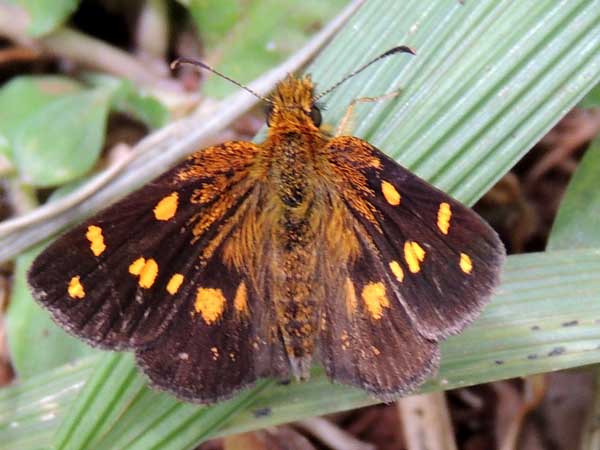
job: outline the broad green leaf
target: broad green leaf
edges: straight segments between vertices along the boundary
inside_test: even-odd
[[[10,143],[7,136],[6,136],[1,133],[0,134],[0,157],[8,158],[11,153],[11,148]]]
[[[239,0],[190,0],[183,2],[187,7],[202,38],[206,43],[206,47],[211,48],[216,47],[219,43],[236,24],[247,6],[248,2],[242,2]]]
[[[582,100],[579,104],[579,107],[584,108],[600,108],[600,84],[597,84]]]
[[[1,152],[8,156],[12,155],[12,145],[15,135],[21,124],[29,118],[32,114],[57,98],[79,91],[81,87],[78,83],[68,78],[59,76],[21,76],[13,79],[0,88],[0,142],[0,148],[4,148]]]
[[[123,79],[101,74],[90,74],[84,78],[94,86],[105,88],[110,93],[111,105],[111,110],[116,110],[129,115],[142,122],[150,128],[158,128],[165,125],[168,121],[169,117],[169,111],[153,96],[143,91],[143,87],[137,87],[129,80]]]
[[[98,89],[69,95],[55,100],[41,108],[24,120],[16,133],[14,143],[14,159],[20,175],[24,181],[34,186],[49,187],[65,183],[80,177],[88,172],[96,163],[103,145],[110,97],[106,91]]]
[[[136,89],[132,82],[123,79],[121,85],[112,98],[113,108],[118,111],[128,114],[142,122],[150,128],[158,128],[165,125],[169,119],[169,111],[154,97]]]
[[[117,93],[118,95],[113,101],[115,110],[128,114],[137,119],[152,129],[164,126],[169,120],[170,114],[166,107],[161,104],[156,98],[152,96],[139,91],[135,89],[132,83],[126,82],[121,90]]]
[[[70,406],[79,394],[85,382],[93,373],[98,357],[93,357],[80,359],[75,363],[62,366],[58,368],[40,373],[24,382],[16,383],[0,390],[0,448],[10,450],[34,450],[49,449],[57,427],[66,415]]]
[[[26,272],[36,256],[42,249],[43,245],[28,251],[17,258],[9,307],[6,316],[6,326],[7,336],[12,365],[15,369],[18,377],[27,378],[67,363],[95,351],[80,340],[69,335],[52,321],[48,313],[37,304],[32,297],[26,282]]]
[[[206,37],[209,50],[208,61],[216,61],[217,69],[240,82],[246,83],[276,64],[302,44],[320,23],[338,12],[347,2],[343,0],[325,2],[318,0],[252,0],[248,1],[234,0],[190,0],[188,6],[202,37]],[[235,91],[235,86],[217,77],[211,76],[204,89],[212,95],[219,96]]]
[[[79,4],[79,0],[54,0],[50,1],[44,0],[18,0],[15,2],[22,6],[28,11],[31,21],[28,31],[30,35],[38,37],[51,32],[55,30],[65,23],[69,17],[77,8]]]
[[[554,222],[547,247],[551,250],[585,248],[600,248],[600,191],[598,183],[598,174],[600,174],[600,136],[590,146],[580,163],[561,202],[560,208]]]

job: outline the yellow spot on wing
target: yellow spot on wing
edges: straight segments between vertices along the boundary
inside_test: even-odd
[[[182,274],[176,273],[170,279],[166,287],[166,290],[171,294],[176,294],[179,289],[184,279],[184,277]]]
[[[239,285],[236,291],[234,299],[234,308],[240,313],[248,314],[249,310],[248,308],[247,289],[245,283],[242,281]]]
[[[71,278],[68,287],[68,293],[71,298],[76,299],[81,299],[85,297],[85,291],[83,286],[80,281],[80,276],[75,276]]]
[[[460,256],[460,260],[459,264],[461,269],[464,273],[470,274],[472,272],[473,266],[471,258],[466,254],[461,252]]]
[[[401,200],[401,196],[394,186],[390,183],[386,181],[382,181],[381,185],[381,189],[384,196],[386,200],[390,205],[395,206],[399,205]]]
[[[143,268],[146,262],[145,258],[141,257],[137,259],[129,266],[129,273],[133,275],[140,275],[141,271]]]
[[[138,283],[140,287],[145,288],[150,288],[154,283],[158,274],[158,265],[156,261],[151,258],[147,260],[141,256],[133,262],[129,267],[129,273],[140,277]]]
[[[142,288],[150,288],[153,284],[158,274],[158,265],[154,259],[148,259],[145,264],[141,271],[140,275],[139,284]]]
[[[450,225],[450,221],[452,214],[450,204],[444,202],[440,203],[437,216],[437,225],[439,229],[443,234],[447,235],[449,231]]]
[[[210,325],[218,320],[222,315],[224,311],[226,300],[221,290],[220,289],[206,288],[198,288],[194,307],[197,313],[201,314],[205,322]]]
[[[378,320],[382,318],[383,314],[383,308],[391,306],[386,294],[385,285],[381,282],[377,282],[375,283],[369,283],[362,289],[362,297],[369,312],[374,320]]]
[[[178,192],[174,192],[160,200],[153,210],[156,219],[161,221],[165,221],[170,219],[175,216],[177,210],[178,204]]]
[[[413,241],[406,241],[404,247],[404,256],[410,272],[414,273],[418,273],[421,269],[421,264],[425,257],[426,253],[424,249],[417,243]]]
[[[346,278],[345,286],[346,300],[346,305],[348,314],[351,315],[355,313],[357,308],[357,301],[355,289],[353,282],[350,278]]]
[[[106,248],[106,246],[104,242],[104,238],[102,234],[102,228],[98,226],[94,225],[89,225],[86,233],[86,237],[90,242],[90,248],[94,255],[98,256],[104,252]]]
[[[402,282],[404,278],[404,274],[403,270],[400,265],[397,261],[391,261],[389,264],[390,269],[396,278],[399,282]]]

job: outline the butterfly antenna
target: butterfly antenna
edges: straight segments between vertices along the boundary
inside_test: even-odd
[[[408,53],[414,55],[416,54],[415,50],[410,47],[402,45],[403,46],[398,46],[391,49],[378,56],[344,77],[339,81],[329,88],[322,92],[316,96],[315,101],[323,97],[328,94],[334,90],[339,86],[346,81],[364,70],[373,64],[382,59],[391,55],[398,53]]]
[[[183,64],[188,64],[197,66],[209,71],[245,90],[254,96],[270,104],[273,102],[271,100],[259,94],[253,90],[248,87],[225,75],[218,71],[212,67],[198,60],[184,57],[180,57],[173,61],[170,66],[173,71],[178,67]]]

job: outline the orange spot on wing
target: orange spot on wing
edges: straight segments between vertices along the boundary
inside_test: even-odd
[[[144,266],[146,262],[145,258],[141,257],[137,259],[129,266],[129,273],[133,275],[139,275]]]
[[[194,305],[195,311],[200,314],[206,323],[210,325],[217,321],[223,314],[225,308],[226,300],[221,290],[212,288],[198,288],[196,298]]]
[[[247,289],[245,283],[242,281],[239,285],[236,291],[234,299],[234,308],[240,313],[248,314],[249,312],[248,304]]]
[[[107,246],[105,245],[101,227],[94,225],[90,225],[87,230],[86,237],[90,243],[90,249],[95,256],[98,256],[104,252]]]
[[[397,261],[391,261],[389,264],[390,269],[396,278],[399,282],[402,282],[404,278],[404,274],[403,270],[400,265]]]
[[[70,297],[74,299],[81,299],[85,297],[85,291],[83,286],[80,280],[80,276],[73,276],[70,281],[67,290]]]
[[[452,215],[451,208],[449,203],[444,202],[440,203],[437,216],[437,224],[438,228],[443,234],[447,235],[449,231],[450,225],[450,220]]]
[[[386,200],[390,205],[394,206],[398,206],[401,201],[401,195],[392,184],[386,181],[381,181],[381,189],[384,196]]]
[[[184,276],[182,274],[176,273],[170,279],[166,287],[166,290],[172,295],[178,292],[179,289],[184,280]]]
[[[140,287],[145,288],[150,288],[154,283],[158,274],[158,266],[157,262],[153,259],[148,259],[145,264],[141,271],[140,275],[139,282]]]
[[[362,289],[362,298],[372,318],[379,321],[383,316],[383,308],[388,308],[390,305],[389,299],[387,298],[385,285],[381,282],[374,283],[369,283]]]
[[[156,219],[161,221],[165,221],[170,219],[174,217],[177,211],[178,205],[178,201],[179,197],[177,192],[174,192],[160,200],[153,210]]]
[[[421,269],[421,264],[424,260],[426,253],[424,249],[417,243],[413,241],[406,241],[404,247],[404,256],[410,272],[414,273],[418,273]]]
[[[139,276],[139,280],[138,283],[140,287],[145,288],[150,288],[154,283],[158,274],[158,264],[154,259],[150,258],[147,261],[144,257],[140,257],[133,262],[129,267],[129,273],[136,276]]]
[[[471,258],[466,254],[461,252],[460,256],[460,260],[459,264],[461,269],[464,273],[470,274],[472,272],[473,266]]]

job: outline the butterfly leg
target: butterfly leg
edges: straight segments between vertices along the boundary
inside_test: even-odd
[[[383,95],[374,97],[363,97],[354,99],[349,105],[344,115],[338,125],[335,131],[335,136],[347,135],[351,135],[354,127],[353,119],[355,107],[357,103],[372,103],[391,99],[397,97],[400,93],[400,91],[394,91]]]

